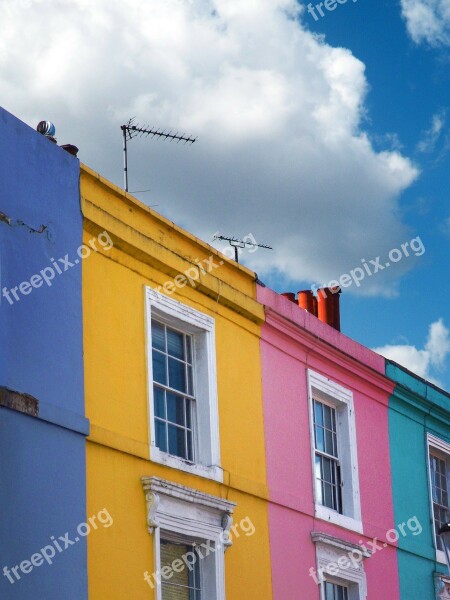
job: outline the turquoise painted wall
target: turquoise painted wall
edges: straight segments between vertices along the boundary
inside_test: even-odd
[[[419,535],[400,536],[398,543],[398,559],[401,600],[436,600],[434,588],[434,572],[447,572],[446,567],[436,562],[430,494],[428,463],[427,432],[450,443],[450,395],[431,385],[395,364],[387,361],[386,366],[386,374],[397,384],[389,403],[389,425],[391,466],[395,521],[397,525],[416,516],[423,529]]]

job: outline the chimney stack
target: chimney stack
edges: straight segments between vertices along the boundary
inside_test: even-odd
[[[299,307],[314,315],[323,322],[340,331],[340,301],[341,287],[334,287],[332,288],[322,288],[318,290],[316,298],[311,290],[302,290],[298,292],[297,301],[294,293],[288,292],[280,294],[296,304],[297,302]]]
[[[332,288],[323,288],[318,290],[317,300],[318,306],[318,311],[317,315],[320,320],[340,331],[340,309],[339,296],[342,290],[338,287]]]

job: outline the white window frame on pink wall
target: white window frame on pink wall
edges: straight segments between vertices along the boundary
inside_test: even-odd
[[[353,392],[319,373],[308,369],[307,373],[308,385],[308,396],[311,449],[312,473],[315,513],[315,517],[363,534],[363,528],[361,516],[360,490],[359,486],[357,446]],[[325,398],[327,404],[336,408],[338,447],[338,452],[343,483],[342,490],[343,514],[325,506],[319,502],[316,489],[315,464],[315,444],[313,404],[314,389],[318,391],[321,398]]]

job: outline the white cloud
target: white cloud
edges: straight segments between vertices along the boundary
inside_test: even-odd
[[[446,111],[441,110],[432,117],[432,122],[430,128],[424,133],[423,138],[417,145],[418,152],[429,153],[435,150],[436,144],[440,137],[444,127],[446,123]]]
[[[422,42],[426,42],[432,46],[450,45],[450,4],[448,0],[401,0],[402,10],[402,14],[406,21],[408,31],[414,42],[418,44]]]
[[[419,349],[411,345],[388,345],[379,348],[375,348],[374,351],[400,364],[420,376],[439,385],[439,382],[434,378],[433,373],[442,369],[450,352],[450,331],[444,324],[443,320],[440,319],[430,325],[428,337],[423,349]]]
[[[400,221],[397,198],[417,178],[418,170],[398,149],[376,152],[363,127],[366,118],[365,99],[368,87],[364,64],[344,48],[334,48],[302,27],[302,8],[293,0],[97,0],[91,3],[86,0],[3,0],[0,30],[0,98],[7,99],[6,108],[33,126],[42,119],[55,121],[59,142],[79,145],[82,160],[118,184],[122,182],[120,125],[136,114],[137,121],[180,130],[200,138],[192,147],[139,138],[130,143],[129,169],[131,190],[152,189],[143,199],[173,220],[209,241],[213,232],[241,236],[252,233],[257,240],[274,246],[274,251],[260,251],[246,257],[247,264],[265,278],[276,272],[291,282],[326,282],[396,247],[414,236]],[[410,258],[363,282],[359,292],[393,295],[398,277],[414,264]]]

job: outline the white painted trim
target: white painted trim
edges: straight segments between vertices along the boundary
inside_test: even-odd
[[[215,587],[212,597],[216,600],[225,600],[225,576],[224,553],[231,544],[229,533],[232,522],[232,516],[236,503],[184,486],[155,477],[142,477],[142,483],[146,499],[147,511],[147,523],[149,531],[154,535],[155,573],[160,572],[160,543],[165,531],[169,537],[174,534],[187,542],[210,541],[214,548],[214,553],[202,561],[203,568],[209,568],[208,577],[208,583],[214,582]],[[161,600],[161,585],[156,579],[155,594],[156,600]]]
[[[427,440],[428,446],[432,446],[437,449],[446,454],[450,457],[450,444],[439,438],[433,435],[434,434],[427,433]]]
[[[315,507],[315,517],[317,518],[361,534],[363,533],[363,525],[361,520],[358,520],[348,516],[341,514],[334,510],[320,504],[316,502]]]
[[[436,562],[446,565],[447,563],[445,553],[437,548],[437,543],[434,522],[434,516],[431,475],[430,460],[430,448],[433,448],[446,455],[448,461],[450,461],[450,444],[432,434],[427,432],[427,469],[428,475],[429,497],[430,514],[432,526],[433,539],[436,553]]]
[[[324,579],[329,582],[344,585],[350,585],[349,590],[349,600],[366,600],[367,596],[367,584],[363,561],[356,561],[352,563],[349,558],[352,552],[358,551],[363,558],[367,558],[372,554],[364,550],[362,546],[352,544],[329,535],[320,533],[312,532],[311,537],[316,546],[317,573],[319,573],[319,569],[323,569]],[[344,558],[348,558],[347,563],[351,563],[344,568],[338,564],[338,560]],[[334,574],[329,574],[326,569],[333,567]],[[321,597],[323,598],[324,585],[321,585]]]
[[[317,532],[311,531],[311,538],[314,543],[322,543],[337,548],[342,551],[349,553],[357,549],[362,554],[364,558],[370,558],[372,555],[374,553],[363,546],[349,542],[328,534]]]
[[[215,334],[215,320],[209,316],[177,301],[145,285],[146,328],[147,388],[150,441],[150,459],[163,465],[223,483],[223,471],[220,465],[220,449]],[[196,399],[196,417],[195,448],[196,460],[194,464],[163,452],[155,444],[155,434],[153,396],[151,325],[152,315],[169,326],[176,327],[193,336],[194,348],[194,368]]]
[[[313,488],[316,518],[324,520],[363,534],[363,526],[361,516],[361,507],[358,468],[358,460],[354,406],[352,392],[322,375],[308,369],[307,373],[308,385],[308,396],[311,456]],[[337,408],[338,446],[339,459],[341,464],[344,483],[342,490],[344,515],[322,505],[317,501],[316,482],[314,469],[315,459],[314,434],[313,397],[313,388],[319,392],[320,400],[325,402]],[[345,482],[350,477],[350,490],[345,486]]]

